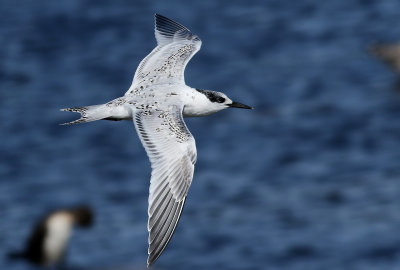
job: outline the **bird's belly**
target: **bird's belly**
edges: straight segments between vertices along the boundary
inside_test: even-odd
[[[132,119],[132,115],[130,110],[127,107],[123,106],[117,106],[119,107],[115,107],[110,110],[110,116],[107,118],[105,119],[110,120],[130,120]]]
[[[65,249],[71,233],[72,222],[70,217],[63,213],[59,214],[55,215],[47,222],[47,234],[44,240],[44,252],[46,259],[46,264],[51,265],[61,261],[65,251]]]

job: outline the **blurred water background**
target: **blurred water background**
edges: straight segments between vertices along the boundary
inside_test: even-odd
[[[155,1],[1,0],[0,8],[0,269],[16,270],[36,269],[26,263],[7,260],[4,255],[9,251],[22,248],[32,226],[45,212],[54,208],[85,203],[92,206],[96,214],[96,224],[91,231],[75,231],[67,257],[67,267],[83,269],[117,269],[121,267],[144,267],[147,255],[147,201],[150,171],[150,164],[130,121],[121,122],[99,121],[83,125],[59,126],[79,115],[58,111],[65,107],[99,104],[123,95],[129,87],[138,62],[155,47],[153,15],[157,12],[180,22],[202,38],[203,48],[191,61],[186,70],[186,83],[193,87],[223,91],[233,99],[256,107],[253,111],[227,110],[206,118],[185,119],[197,142],[198,158],[194,179],[182,217],[170,244],[155,265],[155,269],[291,269],[295,270],[334,269],[400,269],[400,97],[394,88],[397,78],[387,67],[367,53],[367,46],[381,42],[394,42],[400,40],[400,2],[396,0],[374,1],[349,0],[335,1],[300,0],[296,1]]]

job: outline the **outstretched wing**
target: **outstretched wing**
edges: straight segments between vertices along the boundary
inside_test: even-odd
[[[135,111],[133,119],[136,129],[148,155],[151,162],[152,170],[151,176],[148,213],[149,217],[148,222],[149,239],[148,258],[148,265],[151,265],[162,253],[169,241],[179,220],[192,179],[197,155],[196,152],[195,140],[186,126],[183,120],[182,113],[182,109],[172,105],[168,110],[162,111]]]
[[[148,55],[143,59],[136,70],[132,84],[126,94],[132,93],[136,88],[142,85],[171,83],[178,84],[184,84],[184,71],[187,64],[192,57],[201,48],[201,40],[188,29],[184,26],[159,14],[155,14],[155,35],[157,42],[157,47]]]

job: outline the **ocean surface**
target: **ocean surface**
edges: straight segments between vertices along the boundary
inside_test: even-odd
[[[400,40],[400,2],[396,0],[374,1],[349,0],[333,1],[302,0],[296,1],[212,1],[157,1],[1,0],[0,8],[0,269],[15,270],[38,269],[25,262],[7,260],[6,253],[22,249],[33,225],[48,211],[61,207],[85,204],[92,206],[97,221],[91,230],[75,230],[71,239],[65,265],[65,269],[144,269],[147,256],[147,201],[151,165],[130,121],[99,121],[82,125],[62,126],[58,124],[78,118],[76,113],[59,112],[59,108],[99,104],[123,95],[130,85],[137,65],[155,46],[153,17],[156,12],[176,20],[189,28],[203,40],[202,48],[186,68],[186,83],[192,87],[223,91],[234,100],[253,106],[255,110],[230,109],[205,118],[185,119],[196,140],[198,155],[194,178],[180,222],[170,243],[153,269],[196,270],[204,269],[223,270],[259,269],[300,270],[400,270],[400,99],[396,75],[385,65],[368,53],[368,46],[379,43],[392,43]]]

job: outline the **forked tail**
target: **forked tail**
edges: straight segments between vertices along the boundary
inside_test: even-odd
[[[67,108],[61,109],[61,111],[65,111],[76,112],[81,114],[81,116],[79,119],[61,124],[62,125],[68,125],[84,123],[99,120],[104,119],[110,116],[108,111],[104,109],[103,105],[94,105],[90,106],[80,107]]]

